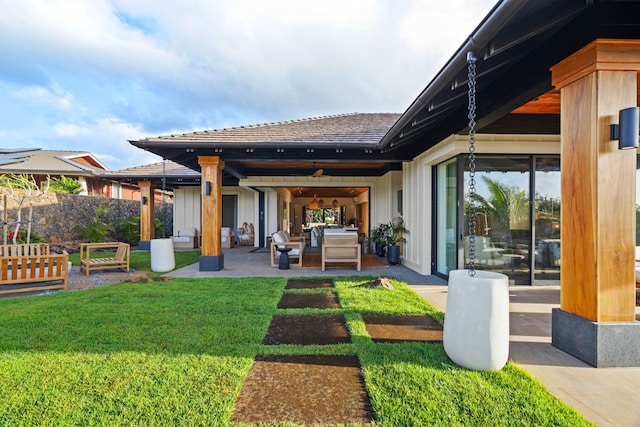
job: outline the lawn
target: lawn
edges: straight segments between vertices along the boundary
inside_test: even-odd
[[[336,286],[343,308],[332,312],[345,314],[353,343],[324,346],[261,346],[272,315],[281,312],[276,306],[285,289],[286,278],[212,278],[207,279],[180,279],[151,283],[123,283],[79,291],[64,292],[38,297],[0,299],[0,425],[228,425],[234,402],[256,355],[270,353],[299,354],[356,354],[359,358],[378,424],[382,426],[410,426],[421,425],[464,426],[535,425],[572,426],[589,425],[579,414],[548,393],[544,388],[515,365],[509,364],[500,372],[473,372],[455,366],[446,356],[441,344],[374,344],[367,334],[361,313],[429,313],[442,316],[402,283],[394,282],[397,291],[360,287],[362,278],[335,278]],[[309,314],[317,310],[293,310]]]
[[[144,271],[151,271],[150,251],[130,251],[130,267],[137,270]],[[175,269],[176,269],[198,262],[200,254],[200,250],[194,250],[190,251],[174,251],[175,263]],[[115,256],[115,252],[91,251],[91,258],[111,257]],[[80,253],[74,253],[69,255],[69,260],[73,265],[78,266],[80,265]],[[164,274],[151,272],[149,274],[151,277]]]

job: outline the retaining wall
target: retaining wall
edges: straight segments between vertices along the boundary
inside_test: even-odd
[[[53,243],[81,240],[77,224],[88,224],[94,222],[96,209],[103,207],[108,208],[108,212],[100,217],[101,222],[112,223],[116,230],[122,219],[132,218],[140,215],[140,201],[105,198],[101,196],[92,196],[50,193],[46,193],[37,199],[30,200],[23,206],[21,220],[25,223],[29,218],[29,206],[33,206],[32,219],[32,231],[47,240]],[[164,223],[165,236],[171,236],[173,227],[173,203],[156,203],[155,208],[155,216]],[[18,207],[16,202],[7,197],[8,222],[17,221]],[[0,195],[0,222],[4,217],[2,195]],[[21,228],[21,232],[26,232],[26,223]]]

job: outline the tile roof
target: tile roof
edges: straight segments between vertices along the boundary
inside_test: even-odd
[[[160,178],[163,176],[173,178],[200,178],[201,173],[192,169],[172,161],[168,161],[164,162],[160,162],[113,171],[104,172],[103,176],[113,179],[120,179],[124,178],[133,179],[138,178],[140,179],[145,178],[149,179]]]
[[[323,144],[377,144],[380,140],[401,115],[394,113],[350,113],[272,123],[268,123],[187,133],[145,138],[138,141],[129,141],[135,144],[145,142],[167,143],[176,142],[184,143],[193,142],[228,144],[265,144],[274,146],[280,144],[302,144],[306,145]]]

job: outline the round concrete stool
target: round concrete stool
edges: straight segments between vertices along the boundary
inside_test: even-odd
[[[476,370],[499,370],[506,364],[509,352],[509,301],[508,278],[505,274],[476,270],[475,277],[470,277],[468,270],[454,270],[449,273],[448,289],[443,336],[444,349],[450,359],[455,363],[466,368]]]

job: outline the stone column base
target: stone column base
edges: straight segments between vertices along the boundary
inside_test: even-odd
[[[224,254],[217,256],[200,256],[199,263],[199,271],[221,271],[224,267]]]
[[[595,322],[555,307],[552,311],[552,345],[574,356],[595,367],[640,367],[640,322]]]

